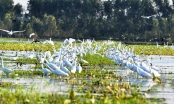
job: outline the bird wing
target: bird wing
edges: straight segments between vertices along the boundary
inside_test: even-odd
[[[35,35],[35,33],[31,33],[29,36],[31,39],[31,36]]]
[[[0,29],[1,30],[5,32],[10,32],[10,31],[2,29]]]
[[[22,32],[26,31],[24,30],[22,31],[13,31],[13,33]]]
[[[143,18],[147,18],[148,19],[152,16],[140,16]]]

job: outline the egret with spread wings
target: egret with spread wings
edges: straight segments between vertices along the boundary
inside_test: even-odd
[[[10,35],[13,35],[14,33],[23,32],[26,30],[20,31],[11,31],[13,30],[10,31],[2,29],[0,29],[2,31],[6,32]]]

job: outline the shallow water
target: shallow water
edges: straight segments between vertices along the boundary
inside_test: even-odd
[[[154,86],[151,88],[152,92],[146,93],[147,98],[163,98],[165,99],[163,103],[169,104],[173,104],[174,100],[174,56],[149,56],[151,59],[151,61],[153,64],[154,65],[160,69],[162,74],[161,73],[162,84],[157,86]]]
[[[152,64],[158,68],[159,68],[161,76],[160,77],[162,81],[162,83],[161,84],[153,82],[152,79],[146,79],[139,76],[137,77],[136,73],[135,73],[128,69],[126,69],[122,67],[118,67],[117,74],[118,75],[125,76],[123,80],[123,81],[132,85],[138,85],[140,86],[139,89],[141,93],[145,94],[146,98],[158,98],[163,100],[162,104],[163,103],[168,104],[173,104],[174,100],[174,56],[166,56],[150,55],[152,56],[148,56],[148,58]]]
[[[148,57],[153,65],[159,68],[160,70],[162,82],[161,84],[152,82],[152,79],[146,79],[139,77],[138,79],[136,74],[130,70],[119,66],[112,67],[108,66],[103,66],[108,69],[108,67],[111,71],[115,71],[117,72],[116,74],[117,76],[121,75],[124,76],[122,81],[133,85],[139,85],[140,87],[140,89],[139,89],[141,93],[145,94],[146,98],[158,98],[163,99],[165,104],[172,104],[174,101],[174,56],[164,56],[150,55],[152,56],[148,56]],[[15,79],[9,78],[1,78],[1,81],[6,82],[11,82],[14,84],[22,85],[23,86],[28,89],[28,88],[32,88],[38,90],[36,91],[45,92],[58,92],[59,94],[63,94],[68,93],[69,89],[70,91],[72,87],[72,84],[68,83],[64,80],[58,79],[52,79],[49,77],[45,77],[38,76],[31,78],[31,77]],[[4,61],[5,65],[6,66],[12,69],[17,70],[30,70],[34,69],[35,65],[33,64],[25,64],[21,66],[17,66],[15,62]],[[15,52],[13,51],[6,51],[8,52],[3,54],[5,55],[2,57],[11,57],[15,55]],[[18,57],[22,57],[23,56],[25,52],[21,52]],[[74,86],[74,88],[78,88],[78,86]],[[0,52],[1,54],[2,52],[2,51]]]

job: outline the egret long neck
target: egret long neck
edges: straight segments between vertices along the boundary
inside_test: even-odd
[[[3,69],[4,68],[3,59],[4,58],[0,58],[2,59],[1,63]]]

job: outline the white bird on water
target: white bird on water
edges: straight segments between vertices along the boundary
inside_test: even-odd
[[[45,44],[50,44],[54,46],[54,43],[51,39],[50,37],[50,40],[46,40],[42,43]]]
[[[2,29],[0,29],[2,31],[6,32],[10,35],[13,35],[14,33],[23,32],[26,30],[20,31],[11,31],[13,30],[10,31]]]
[[[47,67],[51,70],[53,74],[55,74],[59,76],[69,76],[69,74],[64,72],[65,71],[60,70],[60,67],[59,67],[52,63],[50,63],[46,60],[45,59]]]
[[[4,67],[3,58],[1,56],[0,58],[2,61],[1,62],[2,70],[7,76],[11,73],[15,71],[14,70]]]
[[[46,68],[44,68],[43,64],[41,64],[42,70],[42,72],[45,74],[43,75],[48,75],[52,72],[48,69]]]

